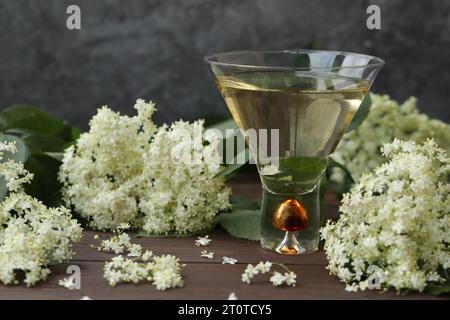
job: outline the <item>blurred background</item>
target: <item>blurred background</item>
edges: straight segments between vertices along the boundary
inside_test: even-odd
[[[97,107],[107,104],[114,109],[127,114],[134,114],[132,107],[137,98],[150,99],[157,103],[158,109],[155,119],[159,123],[181,119],[190,120],[202,117],[230,117],[203,59],[206,54],[229,50],[248,49],[276,49],[309,48],[350,51],[376,55],[387,61],[373,88],[373,92],[389,94],[400,102],[412,95],[419,97],[420,110],[450,123],[450,1],[440,0],[417,1],[397,0],[382,1],[334,0],[171,0],[135,0],[131,1],[109,0],[96,1],[60,0],[0,0],[0,109],[19,102],[33,104],[86,129],[89,120],[96,112]],[[381,6],[381,30],[367,30],[366,25],[366,9],[371,3]],[[66,25],[66,9],[72,3],[81,7],[81,30],[67,30]]]

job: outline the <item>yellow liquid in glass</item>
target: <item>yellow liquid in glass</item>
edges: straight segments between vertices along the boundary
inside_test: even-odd
[[[247,129],[268,129],[268,144],[264,154],[269,155],[262,160],[256,151],[258,146],[250,142],[250,148],[256,158],[262,181],[271,192],[281,194],[300,194],[311,191],[319,181],[322,174],[326,168],[328,156],[333,152],[369,89],[369,82],[327,73],[313,72],[267,72],[245,72],[227,76],[220,76],[215,79],[235,121],[245,137]],[[270,129],[279,129],[279,156],[274,168],[270,154]]]

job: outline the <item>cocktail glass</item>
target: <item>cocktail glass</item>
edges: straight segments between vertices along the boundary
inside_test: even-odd
[[[321,219],[319,196],[320,183],[325,171],[330,157],[368,92],[377,74],[385,62],[379,58],[361,54],[333,51],[292,50],[280,51],[244,51],[228,52],[211,55],[205,58],[215,78],[217,85],[255,160],[263,187],[263,194],[261,212],[261,244],[263,248],[285,254],[298,254],[312,252],[318,248]]]

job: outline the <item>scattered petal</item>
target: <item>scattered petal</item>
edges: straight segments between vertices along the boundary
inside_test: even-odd
[[[222,264],[235,264],[239,261],[238,260],[233,258],[227,257],[224,256],[223,259]]]
[[[231,292],[228,297],[227,300],[238,300],[238,297],[236,296],[235,292]]]
[[[209,235],[204,236],[206,237],[198,237],[197,241],[196,239],[195,241],[195,245],[198,246],[208,246],[212,240],[212,239],[209,238]]]
[[[73,276],[69,276],[71,277],[64,278],[59,280],[58,283],[61,286],[66,288],[70,290],[72,290],[76,288],[75,279]]]
[[[203,250],[201,253],[201,257],[207,258],[209,259],[213,259],[214,257],[214,252],[212,251]]]

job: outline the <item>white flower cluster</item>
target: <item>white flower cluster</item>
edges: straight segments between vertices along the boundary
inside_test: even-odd
[[[450,125],[438,120],[429,118],[426,114],[420,113],[416,105],[417,101],[415,97],[410,98],[400,106],[396,101],[392,100],[386,95],[371,94],[371,108],[367,117],[361,125],[355,130],[344,135],[336,150],[333,155],[334,159],[347,167],[355,181],[358,181],[362,174],[369,172],[384,162],[385,159],[380,152],[381,147],[386,143],[392,142],[393,138],[398,138],[402,140],[412,140],[418,142],[423,142],[432,137],[440,147],[445,149],[450,153]],[[333,170],[332,180],[339,183],[343,181],[344,177],[342,170]]]
[[[129,235],[123,232],[124,228],[119,228],[115,230],[116,235],[107,240],[103,240],[97,250],[109,252],[120,253],[128,252],[128,258],[125,258],[121,255],[112,258],[111,261],[105,263],[104,270],[104,278],[108,281],[109,285],[114,286],[122,282],[138,283],[144,281],[149,281],[159,290],[165,290],[170,288],[183,287],[183,280],[181,274],[181,269],[182,265],[177,257],[170,255],[155,256],[152,251],[145,250],[145,252],[139,244],[132,244]]]
[[[287,271],[283,273],[276,271],[271,272],[273,264],[268,261],[264,262],[260,261],[257,265],[248,264],[244,272],[241,277],[242,282],[249,284],[251,284],[252,279],[257,275],[260,274],[272,273],[270,280],[274,286],[280,286],[284,284],[294,287],[296,286],[296,281],[297,275],[282,264],[278,265],[282,267]]]
[[[123,232],[131,227],[127,224],[121,224],[113,231],[116,235],[106,240],[102,240],[100,245],[97,247],[98,251],[111,252],[115,254],[122,254],[128,251],[128,257],[141,257],[143,249],[139,244],[132,244],[130,236],[126,233]],[[94,235],[94,239],[100,239],[98,235]],[[146,252],[145,255],[152,255],[152,253]]]
[[[8,152],[15,153],[17,149],[14,143],[0,142],[0,174],[5,180],[9,193],[0,204],[0,281],[6,284],[18,284],[16,277],[17,272],[22,272],[26,275],[24,281],[29,287],[37,282],[45,279],[50,274],[49,265],[69,260],[73,254],[71,246],[71,241],[78,241],[81,237],[82,230],[75,219],[71,219],[71,214],[69,210],[63,207],[57,208],[48,208],[40,201],[24,193],[22,189],[22,184],[31,181],[32,175],[24,169],[23,164],[17,163],[12,160],[5,160],[4,153]]]
[[[24,183],[29,183],[33,178],[33,174],[29,173],[24,167],[23,163],[17,162],[12,159],[5,160],[5,153],[13,154],[17,152],[17,148],[15,142],[0,142],[0,174],[3,178],[6,183],[6,187],[9,192],[15,192],[19,191]]]
[[[341,214],[338,222],[330,222],[321,230],[322,238],[326,241],[324,247],[329,263],[328,269],[346,283],[349,291],[379,288],[411,289],[421,291],[431,282],[439,282],[445,280],[437,273],[450,267],[450,253],[449,249],[450,237],[450,184],[448,178],[450,174],[450,160],[443,149],[439,148],[433,140],[429,140],[420,145],[411,141],[405,142],[395,139],[392,143],[384,145],[382,152],[388,161],[369,174],[364,174],[350,192],[345,194],[340,208]]]
[[[113,258],[110,262],[106,262],[104,269],[104,276],[107,280],[110,286],[114,286],[122,282],[126,282],[137,283],[143,281],[149,281],[159,290],[164,290],[183,286],[183,280],[181,274],[181,265],[179,261],[175,256],[171,255],[153,256],[153,261],[146,261],[141,256],[142,262],[135,259],[125,258],[120,255]]]
[[[155,109],[153,102],[147,103],[143,100],[137,100],[135,107],[138,113],[135,117],[122,116],[105,106],[99,109],[97,114],[90,120],[90,131],[81,135],[76,144],[66,149],[59,176],[64,185],[63,196],[66,204],[73,207],[92,227],[101,230],[113,229],[125,221],[152,234],[166,234],[170,232],[184,233],[195,232],[210,226],[215,215],[221,210],[229,208],[229,189],[225,187],[223,179],[216,175],[222,170],[220,153],[216,150],[222,139],[208,131],[203,134],[203,121],[197,121],[191,124],[183,121],[176,122],[169,126],[156,127],[150,119]]]

